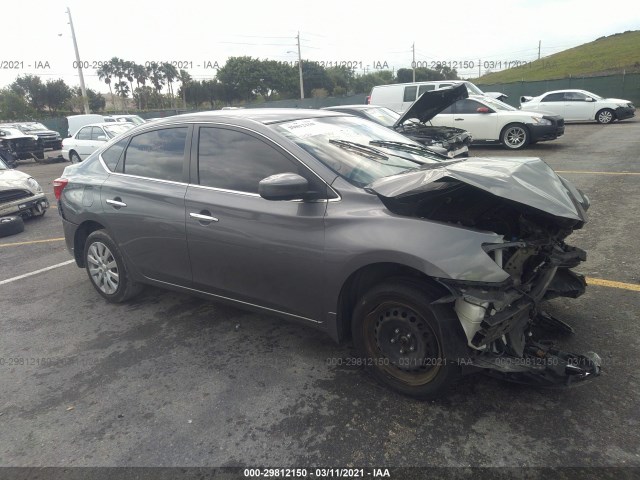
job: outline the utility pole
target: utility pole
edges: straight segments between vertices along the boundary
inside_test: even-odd
[[[413,80],[411,81],[415,82],[415,59],[415,41],[412,45],[412,57],[413,59],[412,64],[412,68]]]
[[[538,55],[538,60],[540,60],[541,52],[541,40],[539,40]]]
[[[81,91],[83,99],[84,107],[84,111],[86,115],[90,113],[88,98],[86,91],[82,69],[82,65],[76,39],[74,28],[70,10],[67,6],[67,12],[69,20],[75,53],[77,66],[79,77]]]
[[[298,56],[299,76],[300,92],[300,98],[304,100],[304,93],[303,76],[302,69],[301,56],[300,37],[299,30],[298,33],[297,37]]]

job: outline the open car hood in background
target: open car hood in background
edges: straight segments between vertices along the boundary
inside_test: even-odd
[[[428,121],[448,107],[457,101],[468,97],[468,90],[464,84],[442,89],[428,91],[421,95],[394,124],[394,128],[399,126],[409,119],[417,119],[423,123]]]
[[[472,157],[462,160],[445,162],[387,177],[380,178],[365,188],[385,198],[395,198],[435,191],[443,187],[442,182],[451,181],[458,181],[488,192],[496,196],[545,212],[554,216],[572,220],[586,222],[586,213],[581,203],[585,201],[574,188],[569,188],[557,174],[544,162],[538,158],[483,158]]]

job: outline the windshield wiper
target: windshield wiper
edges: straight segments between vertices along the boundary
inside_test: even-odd
[[[357,152],[363,155],[373,159],[375,157],[385,160],[388,160],[388,156],[379,150],[372,147],[354,142],[343,140],[330,139],[329,142],[337,145],[343,148]]]
[[[449,159],[446,155],[441,154],[432,150],[427,147],[418,146],[402,142],[392,141],[373,140],[369,143],[372,145],[388,148],[396,149],[410,153],[414,153],[420,155],[429,154],[427,155],[436,156],[442,158]]]

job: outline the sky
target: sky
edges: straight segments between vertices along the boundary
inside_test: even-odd
[[[403,2],[347,0],[302,1],[280,0],[213,2],[186,0],[175,2],[132,0],[125,2],[91,2],[84,0],[31,0],[27,2],[11,2],[4,7],[3,38],[4,54],[0,56],[0,86],[8,86],[18,75],[35,74],[45,80],[62,78],[70,85],[80,85],[66,8],[71,10],[81,59],[89,68],[83,70],[87,87],[108,93],[108,87],[98,79],[94,67],[100,62],[115,56],[142,64],[152,61],[171,61],[188,71],[194,79],[214,78],[216,62],[221,67],[228,57],[246,55],[259,58],[293,62],[297,60],[296,36],[299,31],[302,59],[323,62],[327,66],[348,62],[359,74],[379,68],[410,68],[415,44],[415,62],[429,67],[438,60],[456,68],[462,78],[478,76],[492,60],[494,72],[502,64],[535,60],[540,40],[542,57],[615,33],[640,29],[640,6],[636,0],[612,0],[606,3],[589,0],[537,0],[432,2],[407,0]]]

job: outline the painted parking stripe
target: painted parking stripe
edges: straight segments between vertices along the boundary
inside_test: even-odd
[[[595,285],[628,290],[640,292],[640,284],[633,284],[614,281],[589,277],[587,277],[586,280],[588,285]]]
[[[640,175],[640,172],[611,172],[593,171],[589,171],[567,170],[566,171],[560,170],[555,170],[556,173],[567,174],[581,174],[604,175]]]
[[[64,262],[48,267],[41,269],[25,274],[11,278],[6,280],[0,281],[0,285],[3,285],[9,283],[41,273],[74,263],[75,263],[75,260],[70,260],[65,262]]]
[[[56,242],[60,241],[64,241],[65,240],[64,236],[59,238],[55,238],[39,240],[28,241],[22,242],[8,243],[4,244],[0,244],[0,248],[4,247],[15,246],[26,245],[42,243]]]

